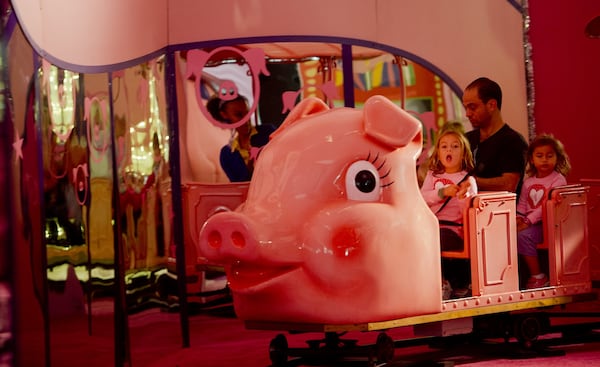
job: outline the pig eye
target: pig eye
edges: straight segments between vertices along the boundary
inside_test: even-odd
[[[345,182],[347,195],[348,199],[360,201],[374,201],[378,199],[380,195],[380,182],[379,173],[376,167],[369,161],[362,160],[353,163],[347,170]]]

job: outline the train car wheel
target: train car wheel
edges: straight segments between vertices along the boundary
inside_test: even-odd
[[[288,357],[288,343],[286,338],[283,334],[279,334],[271,340],[269,347],[269,356],[273,367],[284,367],[287,365]]]
[[[526,348],[531,348],[541,334],[542,332],[542,323],[540,319],[537,315],[527,315],[522,317],[518,317],[514,322],[514,334],[520,344]]]
[[[383,332],[378,335],[375,346],[377,359],[377,363],[388,363],[392,361],[394,357],[395,348],[393,339],[388,335]]]

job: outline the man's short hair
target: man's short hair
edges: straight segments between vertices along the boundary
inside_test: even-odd
[[[494,81],[488,78],[484,77],[480,77],[469,84],[465,89],[469,89],[476,88],[478,91],[478,95],[481,100],[486,103],[491,99],[496,99],[498,109],[501,110],[502,102],[502,91],[499,85]]]

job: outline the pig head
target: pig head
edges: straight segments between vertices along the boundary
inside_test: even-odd
[[[417,120],[384,97],[374,96],[366,102],[363,109],[341,108],[330,109],[319,99],[305,99],[296,106],[260,153],[245,203],[233,212],[215,214],[206,221],[200,233],[199,252],[210,261],[224,266],[232,292],[236,314],[243,320],[315,323],[351,323],[383,321],[408,316],[441,311],[440,247],[437,220],[420,195],[416,174],[416,160],[422,148],[421,124]]]

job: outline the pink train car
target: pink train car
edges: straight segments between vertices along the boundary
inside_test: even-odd
[[[541,308],[567,304],[593,297],[587,224],[589,187],[570,185],[553,190],[544,206],[545,241],[539,249],[548,253],[549,287],[530,290],[520,290],[516,235],[516,194],[506,192],[481,192],[470,199],[470,205],[464,212],[465,242],[464,251],[440,252],[437,221],[419,195],[414,162],[422,143],[418,121],[385,98],[372,96],[362,111],[347,108],[329,109],[326,105],[310,100],[299,103],[262,152],[245,201],[234,210],[210,216],[199,231],[198,252],[202,261],[223,266],[233,295],[235,310],[248,328],[303,331],[323,331],[329,336],[348,331],[381,331],[376,347],[380,363],[393,359],[394,343],[383,330],[412,325],[417,336],[445,336],[477,332],[478,319],[487,315],[508,314],[511,333],[528,346],[549,330],[549,317],[535,311]],[[470,259],[472,294],[465,298],[441,300],[440,256]],[[284,365],[291,352],[282,333],[271,342],[271,359],[275,365]],[[197,227],[200,223],[196,217],[191,223]],[[231,185],[232,192],[239,192],[239,187]]]

